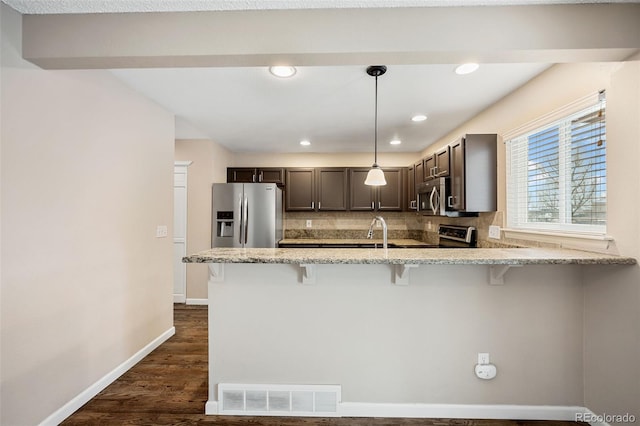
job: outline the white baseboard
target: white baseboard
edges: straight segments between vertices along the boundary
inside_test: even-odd
[[[187,298],[186,300],[186,304],[189,305],[208,305],[208,299],[203,299]]]
[[[40,423],[40,426],[55,426],[59,424],[81,407],[132,367],[155,349],[175,334],[175,327],[171,327],[135,354],[86,389],[48,417]]]
[[[217,415],[219,411],[218,406],[218,402],[216,401],[212,401],[208,400],[205,405],[205,415]]]
[[[552,406],[518,405],[442,404],[404,404],[382,403],[363,403],[341,402],[338,408],[338,417],[371,417],[394,418],[431,418],[496,419],[537,420],[568,421],[576,421],[576,414],[591,413],[588,409],[578,406]],[[205,406],[205,415],[219,415],[218,401],[208,400]],[[606,424],[592,424],[592,426],[606,426]]]
[[[574,406],[496,405],[452,404],[399,404],[377,403],[358,403],[342,402],[340,406],[339,414],[343,417],[389,417],[422,418],[454,418],[477,419],[505,419],[575,421],[576,414],[588,411],[584,407]]]

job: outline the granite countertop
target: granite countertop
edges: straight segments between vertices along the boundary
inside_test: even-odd
[[[455,264],[478,265],[523,265],[546,264],[571,264],[588,265],[605,264],[632,265],[637,263],[635,258],[564,249],[532,248],[491,248],[457,249],[426,248],[418,249],[407,248],[397,249],[323,248],[319,249],[305,248],[213,248],[183,258],[184,263],[257,263],[280,264]]]

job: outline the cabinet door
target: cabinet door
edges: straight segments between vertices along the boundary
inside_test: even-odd
[[[434,174],[438,177],[446,177],[450,175],[450,149],[448,145],[442,149],[437,151],[434,155],[435,160],[436,174]]]
[[[433,153],[431,155],[425,158],[424,159],[424,181],[429,180],[435,178],[436,162],[436,157]]]
[[[346,168],[320,168],[316,170],[316,176],[318,183],[317,192],[318,196],[317,201],[317,211],[346,211],[348,207],[348,174]]]
[[[465,140],[461,139],[450,144],[450,169],[451,195],[449,200],[447,200],[447,208],[454,210],[465,210],[465,166],[464,162]]]
[[[350,196],[349,209],[353,211],[374,211],[374,206],[375,196],[374,187],[370,186],[364,184],[369,169],[365,169],[351,168],[349,175],[349,180]]]
[[[285,178],[283,168],[261,168],[257,169],[256,178],[256,182],[267,183],[274,183],[279,186],[283,186]]]
[[[256,181],[256,168],[227,168],[227,183],[251,183]]]
[[[403,198],[403,169],[399,168],[390,169],[386,168],[383,170],[387,184],[383,186],[377,187],[377,192],[376,209],[379,211],[402,211],[404,205]]]
[[[415,166],[409,166],[407,173],[407,200],[408,198],[407,207],[408,210],[415,210],[417,201],[416,192]]]
[[[285,210],[290,211],[315,211],[316,206],[315,203],[315,174],[313,168],[295,168],[286,170]]]
[[[416,163],[414,167],[415,167],[415,176],[416,184],[423,182],[426,180],[424,163],[424,159]]]

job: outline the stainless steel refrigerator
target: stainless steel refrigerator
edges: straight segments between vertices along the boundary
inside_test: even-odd
[[[276,247],[283,236],[282,215],[283,217],[282,191],[276,184],[262,183],[227,183],[225,184],[214,184],[212,188],[212,247],[242,247],[247,248]]]

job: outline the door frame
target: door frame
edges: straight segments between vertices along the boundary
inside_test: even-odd
[[[182,257],[186,256],[187,246],[187,228],[188,218],[187,214],[188,190],[187,168],[192,164],[192,161],[174,161],[174,220],[173,235],[174,257],[174,268],[179,268],[179,271],[174,271],[173,303],[186,303],[186,297],[187,283],[186,274],[186,264],[182,263]],[[176,188],[183,188],[182,196],[176,197]],[[176,252],[176,244],[182,245],[181,251]],[[181,214],[175,214],[179,210]]]

